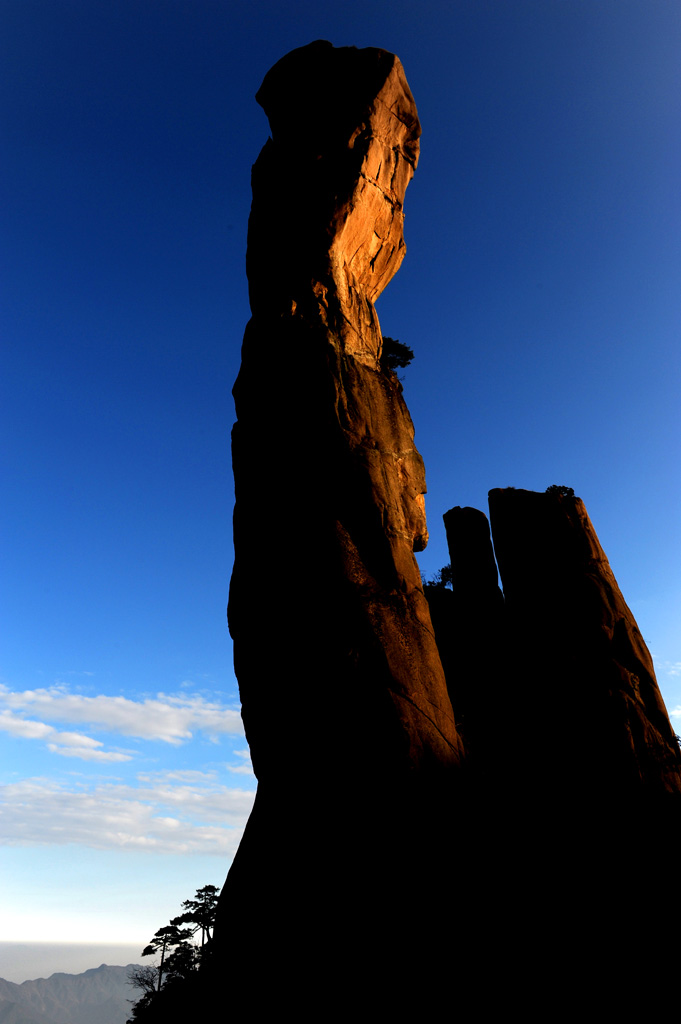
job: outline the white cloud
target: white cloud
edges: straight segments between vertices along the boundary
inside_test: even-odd
[[[681,705],[679,705],[668,713],[671,715],[669,716],[674,717],[681,717]]]
[[[61,732],[55,734],[54,739],[59,743],[73,747],[80,747],[93,749],[102,745],[101,742],[83,734],[71,732]]]
[[[674,662],[660,659],[657,655],[653,654],[652,656],[655,664],[656,672],[659,676],[661,673],[673,677],[681,677],[681,661]]]
[[[214,771],[204,771],[192,769],[182,770],[173,770],[175,769],[161,772],[145,773],[140,773],[137,777],[140,781],[145,782],[152,783],[161,777],[169,781],[196,782],[212,782],[216,780],[218,774]]]
[[[226,788],[211,780],[204,784],[173,786],[170,780],[160,777],[151,785],[139,788],[122,785],[96,785],[90,788],[70,789],[41,777],[1,787],[0,828],[3,842],[8,845],[80,844],[97,849],[140,850],[157,853],[234,855],[255,796],[253,792]]]
[[[104,746],[101,742],[81,733],[71,732],[59,732],[52,726],[45,723],[23,718],[9,711],[0,712],[0,730],[21,738],[46,740],[48,749],[53,753],[68,757],[75,757],[84,760],[96,760],[102,762],[118,762],[130,760],[132,755],[121,752],[100,750]]]
[[[120,752],[108,751],[93,749],[84,749],[79,746],[74,747],[60,746],[54,743],[47,743],[48,750],[61,756],[72,758],[76,758],[87,761],[110,762],[122,762],[132,760],[132,755]]]
[[[54,728],[44,723],[24,719],[15,715],[12,712],[4,711],[0,713],[0,730],[15,736],[28,739],[44,739],[55,732]]]
[[[198,731],[216,742],[221,734],[243,735],[243,726],[239,712],[198,695],[180,696],[158,694],[156,698],[137,701],[121,696],[87,696],[71,693],[63,686],[17,692],[0,685],[0,725],[0,729],[24,738],[49,740],[50,749],[69,757],[79,756],[84,759],[119,761],[129,759],[129,755],[119,752],[107,754],[101,750],[102,744],[78,732],[58,734],[50,722],[65,722],[142,739],[162,741],[175,746],[191,740]],[[42,721],[26,718],[27,714],[40,717]]]
[[[227,765],[229,771],[236,774],[240,774],[254,776],[254,772],[251,760],[250,749],[246,749],[244,750],[237,750],[233,752],[235,755],[244,759],[246,763],[234,765]]]

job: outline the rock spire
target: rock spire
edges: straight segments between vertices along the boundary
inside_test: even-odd
[[[413,441],[413,427],[396,376],[381,365],[381,333],[373,302],[396,271],[404,255],[402,202],[418,157],[419,120],[399,59],[380,49],[335,48],[320,41],[290,53],[269,72],[258,94],[273,131],[254,167],[247,263],[253,316],[245,332],[241,369],[234,390],[238,420],[233,431],[235,563],[230,593],[229,616],[246,728],[258,777],[264,781],[290,743],[280,724],[292,715],[306,734],[305,761],[332,766],[347,742],[347,725],[337,711],[351,694],[362,711],[352,717],[363,761],[369,760],[379,775],[412,774],[413,766],[456,766],[461,749],[413,553],[427,544],[424,467]],[[263,588],[270,583],[283,588],[287,600],[263,608]],[[280,681],[289,668],[295,681],[293,692]]]
[[[418,160],[420,124],[399,58],[381,49],[340,48],[319,41],[288,54],[267,75],[257,97],[268,116],[272,132],[253,168],[247,261],[252,317],[245,331],[240,372],[234,388],[237,418],[233,434],[235,564],[230,588],[229,621],[246,731],[259,784],[255,808],[222,896],[227,918],[247,900],[249,916],[283,923],[303,908],[308,928],[314,930],[331,909],[345,921],[360,913],[385,922],[393,896],[397,861],[433,847],[435,793],[451,789],[463,753],[414,553],[426,546],[425,474],[399,380],[381,360],[382,337],[373,302],[398,269],[405,254],[403,200]],[[293,826],[289,784],[293,778],[305,779],[303,806]],[[274,923],[267,941],[286,943]],[[310,901],[310,892],[324,892],[322,902]]]

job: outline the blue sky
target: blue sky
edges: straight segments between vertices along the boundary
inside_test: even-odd
[[[256,788],[241,727],[225,615],[231,560],[231,395],[248,308],[244,261],[251,167],[269,131],[254,97],[266,70],[284,53],[319,37],[338,45],[383,46],[401,57],[423,125],[421,162],[406,197],[407,260],[376,306],[384,330],[416,351],[403,384],[427,470],[430,546],[418,560],[427,575],[448,561],[440,515],[454,504],[484,507],[490,487],[569,485],[583,498],[627,600],[653,653],[667,707],[681,714],[680,433],[681,138],[681,9],[667,0],[477,0],[325,4],[194,0],[5,0],[0,12],[2,165],[2,471],[5,482],[0,693],[3,930],[0,939],[145,943],[199,886],[222,883]],[[275,604],[297,549],[279,548],[262,593]],[[305,810],[306,779],[291,777],[292,821]],[[304,745],[291,698],[290,743]],[[315,481],[301,448],[298,479]],[[295,649],[281,673],[295,680]],[[352,708],[348,708],[348,757],[352,757]]]

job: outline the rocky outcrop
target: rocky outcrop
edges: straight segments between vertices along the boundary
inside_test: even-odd
[[[252,313],[243,342],[241,369],[234,389],[237,417],[233,435],[235,561],[230,591],[229,618],[244,721],[259,785],[255,808],[221,899],[230,917],[245,893],[272,922],[300,913],[300,892],[325,891],[320,905],[305,904],[307,922],[333,908],[343,917],[371,904],[384,916],[393,891],[389,878],[397,846],[416,857],[432,824],[428,809],[433,793],[452,785],[462,750],[414,554],[427,543],[424,469],[398,379],[381,361],[382,337],[373,302],[400,266],[404,253],[402,200],[418,159],[420,126],[400,61],[382,49],[337,49],[321,41],[289,54],[268,73],[257,96],[269,117],[272,135],[254,166],[247,263]],[[286,778],[305,778],[304,810],[297,816],[282,769]],[[405,837],[404,820],[412,811],[422,827]],[[281,845],[296,816],[289,844]]]
[[[568,800],[601,818],[604,806],[656,802],[681,795],[681,755],[657,684],[652,660],[634,618],[623,597],[581,499],[559,491],[543,493],[509,488],[492,490],[489,496],[492,531],[505,597],[506,634],[508,638],[507,664],[513,666],[516,711],[526,733],[520,760],[526,778],[538,779],[537,765],[542,764],[541,785],[556,800]]]
[[[426,586],[455,712],[466,748],[465,800],[456,800],[457,819],[468,836],[468,851],[452,850],[452,862],[468,874],[456,876],[457,906],[473,935],[489,914],[495,921],[495,935],[477,935],[492,958],[503,935],[504,952],[497,960],[517,979],[530,961],[535,968],[518,998],[525,1000],[549,978],[589,999],[596,990],[610,1001],[613,985],[601,976],[604,949],[628,993],[631,950],[636,949],[636,975],[648,994],[656,982],[666,949],[678,956],[676,938],[667,946],[669,888],[676,871],[681,831],[681,752],[656,683],[651,658],[632,614],[624,600],[582,501],[563,487],[541,493],[510,488],[490,491],[490,516],[496,556],[504,589],[500,594],[486,517],[478,510],[456,508],[444,515],[452,567],[452,592],[440,586]],[[522,921],[527,938],[518,943],[515,922]]]
[[[590,856],[570,872],[582,892],[591,892],[595,860],[610,862],[608,880],[617,879],[618,850],[625,847],[643,863],[662,862],[681,836],[681,751],[658,688],[651,658],[633,616],[624,599],[581,499],[562,487],[544,493],[508,488],[489,492],[492,535],[503,586],[501,596],[486,517],[478,510],[455,508],[444,515],[451,558],[453,590],[427,586],[437,638],[467,754],[467,786],[520,841],[521,849],[548,843],[561,847],[559,862],[570,859],[567,850],[589,844]]]
[[[421,1018],[441,1011],[423,1004],[447,972],[456,971],[457,1005],[470,961],[477,970],[503,943],[511,977],[537,963],[597,907],[603,935],[611,942],[620,928],[631,942],[641,923],[623,897],[633,862],[650,883],[661,851],[675,848],[681,791],[679,750],[657,688],[650,659],[579,498],[506,489],[490,493],[492,533],[505,593],[501,595],[486,516],[474,509],[452,509],[445,518],[454,574],[454,591],[428,587],[432,618],[412,552],[426,546],[425,475],[399,381],[382,359],[382,336],[373,303],[403,261],[403,198],[418,159],[419,121],[400,61],[382,49],[335,49],[321,40],[286,56],[267,75],[257,97],[268,115],[272,134],[254,166],[247,260],[251,307],[234,394],[238,419],[233,432],[235,562],[228,615],[245,726],[259,783],[255,806],[221,896],[213,946],[214,984],[224,964],[242,981],[240,1011],[265,1016],[272,995],[302,1020],[326,1019],[345,990],[344,1016],[355,1016],[360,998],[377,1017],[405,1015],[408,997]],[[517,945],[519,920],[536,937],[530,958]]]

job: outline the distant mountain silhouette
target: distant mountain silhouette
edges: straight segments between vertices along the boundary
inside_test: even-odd
[[[128,981],[130,967],[102,965],[78,975],[55,973],[46,979],[42,978],[17,984],[0,978],[0,1024],[124,1024],[131,1012],[131,1004],[140,994]]]

